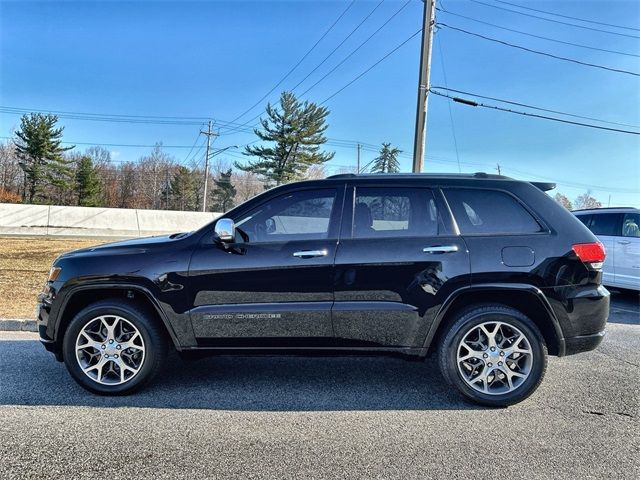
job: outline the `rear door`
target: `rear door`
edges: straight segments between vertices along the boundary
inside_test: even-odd
[[[640,214],[636,213],[623,213],[620,225],[620,236],[615,237],[614,242],[614,252],[615,274],[616,284],[621,287],[640,290]]]
[[[392,347],[399,348],[422,347],[429,328],[441,304],[456,287],[469,284],[469,256],[464,242],[454,231],[439,191],[407,185],[388,186],[380,185],[361,186],[357,184],[349,186],[346,194],[341,237],[335,259],[335,300],[332,316],[337,345],[355,347]]]

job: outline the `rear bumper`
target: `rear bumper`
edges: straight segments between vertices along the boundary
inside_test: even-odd
[[[583,335],[567,338],[565,338],[565,355],[570,355],[593,350],[599,346],[606,335],[606,331],[604,330],[593,334]]]
[[[610,293],[605,287],[601,286],[578,287],[568,286],[553,289],[552,295],[549,299],[563,334],[564,351],[560,355],[569,355],[592,350],[598,347],[605,335],[605,327],[609,316],[610,300]]]

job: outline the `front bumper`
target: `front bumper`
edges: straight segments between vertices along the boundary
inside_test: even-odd
[[[57,360],[62,361],[61,351],[53,338],[49,334],[49,317],[51,310],[51,304],[49,295],[43,293],[38,296],[38,302],[36,308],[36,323],[40,341],[47,351],[54,353]]]

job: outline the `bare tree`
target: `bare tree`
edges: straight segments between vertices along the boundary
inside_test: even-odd
[[[586,209],[601,208],[602,206],[601,202],[596,199],[596,198],[592,196],[590,191],[587,192],[579,196],[575,201],[575,209]]]
[[[568,197],[558,192],[554,197],[555,200],[566,208],[566,209],[571,211],[573,208],[572,204]]]
[[[265,183],[261,180],[259,175],[251,172],[241,172],[235,172],[232,178],[233,184],[236,189],[236,195],[235,199],[236,205],[246,201],[255,196],[265,191]]]

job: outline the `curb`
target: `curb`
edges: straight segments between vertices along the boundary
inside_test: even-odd
[[[25,319],[0,319],[0,331],[18,331],[33,332],[37,332],[37,325],[35,320]]]

